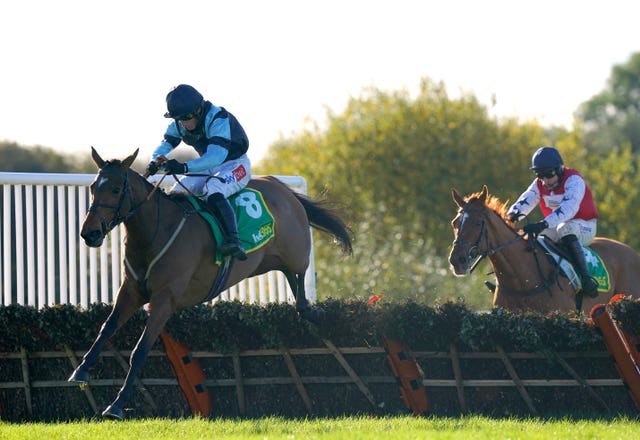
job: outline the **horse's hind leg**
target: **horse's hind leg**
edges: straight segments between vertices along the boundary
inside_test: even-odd
[[[294,295],[296,302],[296,310],[300,313],[309,307],[308,301],[306,297],[304,282],[304,274],[298,274],[285,270],[283,272]]]
[[[127,289],[126,284],[122,284],[117,296],[116,302],[110,314],[104,322],[96,339],[89,350],[84,356],[81,362],[68,379],[69,382],[76,382],[81,384],[85,384],[89,382],[89,370],[97,363],[99,354],[107,340],[134,314],[136,310],[142,306],[143,302],[137,292],[131,292],[131,289]]]
[[[324,317],[325,312],[317,307],[311,307],[306,296],[304,281],[305,273],[294,273],[286,270],[282,271],[285,275],[296,300],[296,311],[304,318],[315,323],[319,323]]]

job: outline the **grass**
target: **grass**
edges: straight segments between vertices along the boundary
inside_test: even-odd
[[[479,416],[418,418],[407,416],[403,417],[350,417],[330,419],[313,419],[293,420],[275,417],[248,420],[216,419],[154,419],[123,421],[85,421],[62,423],[0,423],[0,440],[39,439],[90,439],[94,440],[141,439],[249,439],[302,439],[306,440],[315,439],[454,439],[537,439],[541,440],[558,439],[640,439],[640,420],[623,417],[597,420],[591,419],[542,419],[538,418],[522,419],[495,419]]]

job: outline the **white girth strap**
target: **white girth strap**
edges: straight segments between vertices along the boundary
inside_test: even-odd
[[[186,217],[183,217],[180,223],[172,235],[163,248],[158,254],[150,263],[145,275],[143,282],[147,280],[151,271],[153,267],[156,263],[166,252],[175,240],[186,222]],[[140,281],[140,280],[130,263],[125,255],[125,264],[131,274],[136,281]]]

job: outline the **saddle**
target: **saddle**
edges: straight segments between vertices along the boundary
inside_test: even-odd
[[[267,244],[275,235],[274,219],[259,191],[250,188],[246,188],[228,198],[235,213],[238,225],[239,238],[247,254],[251,253]],[[199,215],[206,220],[217,243],[222,243],[224,235],[216,219],[208,210],[205,201],[191,195],[187,195],[186,199]],[[222,257],[216,253],[216,263],[221,263]]]
[[[538,243],[542,246],[553,263],[559,266],[561,271],[569,280],[576,290],[582,287],[581,280],[573,266],[575,263],[572,258],[570,253],[563,244],[555,242],[549,238],[540,234],[537,238]],[[598,291],[608,291],[610,287],[610,277],[601,258],[594,250],[589,247],[583,246],[583,249],[590,275],[598,282]]]

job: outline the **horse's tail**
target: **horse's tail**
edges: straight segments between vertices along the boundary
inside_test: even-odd
[[[309,222],[312,227],[329,234],[333,236],[339,244],[343,252],[349,255],[353,255],[352,242],[352,232],[343,219],[341,211],[336,204],[326,200],[316,200],[302,194],[292,191],[298,200],[303,206],[306,211]]]

